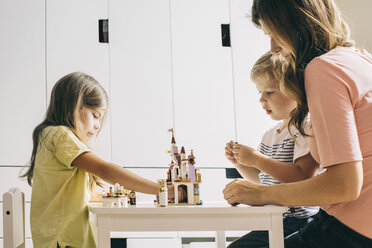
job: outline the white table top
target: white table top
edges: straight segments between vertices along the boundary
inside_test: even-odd
[[[163,207],[159,207],[152,203],[138,203],[134,206],[128,206],[128,208],[111,208],[103,207],[101,203],[90,203],[88,207],[89,211],[96,214],[136,214],[140,212],[142,214],[190,214],[194,213],[201,214],[223,214],[262,213],[283,213],[287,211],[287,207],[281,206],[270,205],[262,206],[252,206],[244,205],[232,206],[225,202],[208,202],[201,205],[182,205]]]

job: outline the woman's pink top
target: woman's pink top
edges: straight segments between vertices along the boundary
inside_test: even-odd
[[[349,47],[337,47],[329,52],[312,60],[305,69],[305,88],[311,119],[311,125],[314,138],[310,138],[310,150],[312,155],[324,168],[341,163],[355,161],[363,161],[363,187],[359,198],[353,201],[330,205],[324,208],[328,214],[332,215],[351,228],[372,239],[372,57],[367,51]]]

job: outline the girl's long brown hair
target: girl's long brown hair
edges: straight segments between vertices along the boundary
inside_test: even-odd
[[[29,185],[32,186],[33,175],[37,151],[42,138],[42,132],[46,127],[53,126],[60,126],[60,125],[68,127],[76,133],[76,116],[77,110],[81,109],[84,106],[95,109],[100,108],[107,108],[108,104],[108,97],[103,87],[92,77],[81,72],[74,72],[62,77],[54,86],[51,93],[51,97],[48,109],[44,120],[34,129],[32,137],[33,141],[33,148],[30,161],[30,165],[28,169],[21,177],[26,177]],[[89,175],[91,190],[95,184],[102,186],[101,181],[96,177],[92,175]]]
[[[302,135],[306,135],[303,125],[309,111],[306,97],[304,81],[304,71],[306,66],[312,59],[325,53],[333,49],[338,46],[344,46],[348,47],[353,46],[353,42],[350,38],[350,31],[348,26],[343,19],[336,5],[333,0],[254,0],[252,8],[252,20],[255,25],[259,27],[263,24],[278,41],[292,51],[288,59],[289,66],[287,66],[280,84],[281,90],[289,97],[293,99],[297,102],[297,108],[292,111],[289,124],[295,126]]]

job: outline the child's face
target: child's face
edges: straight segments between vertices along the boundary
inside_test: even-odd
[[[99,108],[97,109],[90,108],[86,107],[82,107],[78,112],[77,121],[77,131],[80,139],[86,143],[90,141],[94,136],[96,136],[101,126],[101,118],[102,120],[104,114],[104,110]]]
[[[256,86],[261,95],[260,100],[259,100],[263,108],[270,117],[274,120],[285,120],[289,119],[290,112],[297,106],[297,102],[291,99],[286,96],[280,91],[278,82],[274,80],[264,76],[255,81]]]

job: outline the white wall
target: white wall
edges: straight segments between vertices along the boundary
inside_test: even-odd
[[[371,28],[372,20],[372,0],[336,0],[336,2],[346,19],[346,20],[350,26],[352,38],[355,40],[357,47],[367,49],[372,54],[372,26]]]

